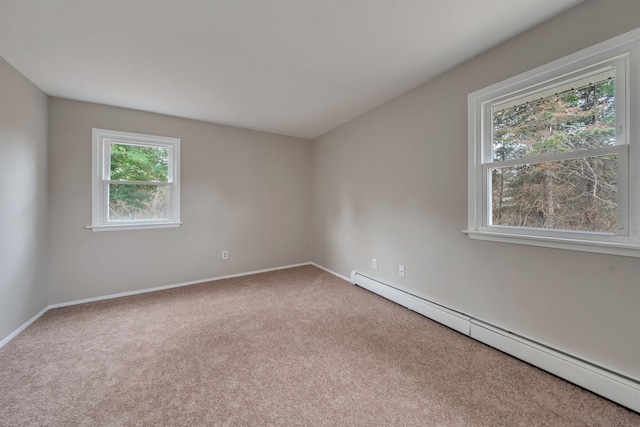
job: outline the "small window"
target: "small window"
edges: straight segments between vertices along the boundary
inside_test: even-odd
[[[145,228],[175,227],[180,225],[180,197],[179,176],[180,140],[176,138],[163,137],[97,129],[93,129],[93,189],[92,230],[97,231]]]
[[[633,256],[640,256],[640,240],[638,235],[640,199],[637,179],[640,166],[640,131],[636,122],[628,119],[639,115],[640,90],[639,82],[630,77],[640,74],[639,30],[469,95],[469,228],[467,232],[471,238]]]

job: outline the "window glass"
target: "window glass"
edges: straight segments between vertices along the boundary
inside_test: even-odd
[[[618,188],[617,184],[618,164],[616,154],[593,156],[570,160],[518,165],[510,167],[498,167],[491,170],[492,226],[503,226],[615,233],[618,228]]]
[[[150,185],[122,184],[115,184],[111,183],[109,186],[109,211],[108,213],[110,221],[134,220],[150,220],[169,219],[169,203],[170,195],[168,186]]]
[[[494,161],[498,161],[576,151],[615,145],[616,108],[615,95],[615,78],[610,77],[605,80],[593,83],[587,86],[569,90],[509,107],[497,106],[493,107],[493,136],[492,145]]]
[[[162,147],[145,146],[111,143],[110,146],[110,176],[111,180],[141,181],[148,181],[167,182],[169,170],[169,149]]]

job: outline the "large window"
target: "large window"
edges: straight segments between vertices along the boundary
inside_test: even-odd
[[[467,232],[471,238],[634,256],[640,256],[639,219],[640,119],[640,29],[469,95],[469,228]]]
[[[92,229],[96,231],[164,227],[174,227],[180,225],[179,161],[180,151],[180,139],[97,129],[93,129],[93,196]]]

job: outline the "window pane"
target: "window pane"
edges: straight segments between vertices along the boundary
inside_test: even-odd
[[[169,219],[169,208],[170,190],[168,186],[164,185],[146,185],[124,184],[109,184],[109,220],[115,221],[122,220]]]
[[[491,169],[492,189],[492,225],[597,232],[617,232],[618,221],[617,172],[618,167],[616,155],[604,155],[571,160],[497,168]]]
[[[168,182],[168,170],[169,148],[146,146],[139,146],[110,143],[111,176],[110,180],[141,181],[151,181]]]
[[[568,89],[572,85],[566,84],[557,89],[562,93],[554,94],[548,91],[540,92],[537,100],[526,101],[533,98],[529,96],[516,106],[517,101],[501,106],[493,107],[493,137],[492,144],[494,161],[498,161],[567,152],[615,145],[615,78],[611,77],[612,71],[609,70],[607,80],[597,82],[575,89]],[[584,84],[585,78],[575,84]]]

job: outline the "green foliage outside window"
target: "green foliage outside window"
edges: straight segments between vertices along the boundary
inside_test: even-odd
[[[112,220],[135,219],[168,219],[169,197],[168,187],[163,185],[154,185],[142,184],[138,182],[168,182],[169,161],[169,152],[167,148],[147,146],[138,146],[122,144],[110,144],[110,180],[122,182],[109,185],[109,216]],[[126,183],[135,180],[139,183]]]
[[[615,155],[601,155],[569,160],[526,164],[508,167],[497,167],[492,169],[492,225],[602,232],[617,232],[617,159]],[[515,159],[557,154],[615,145],[615,80],[611,79],[597,84],[493,112],[493,157],[496,162]]]

